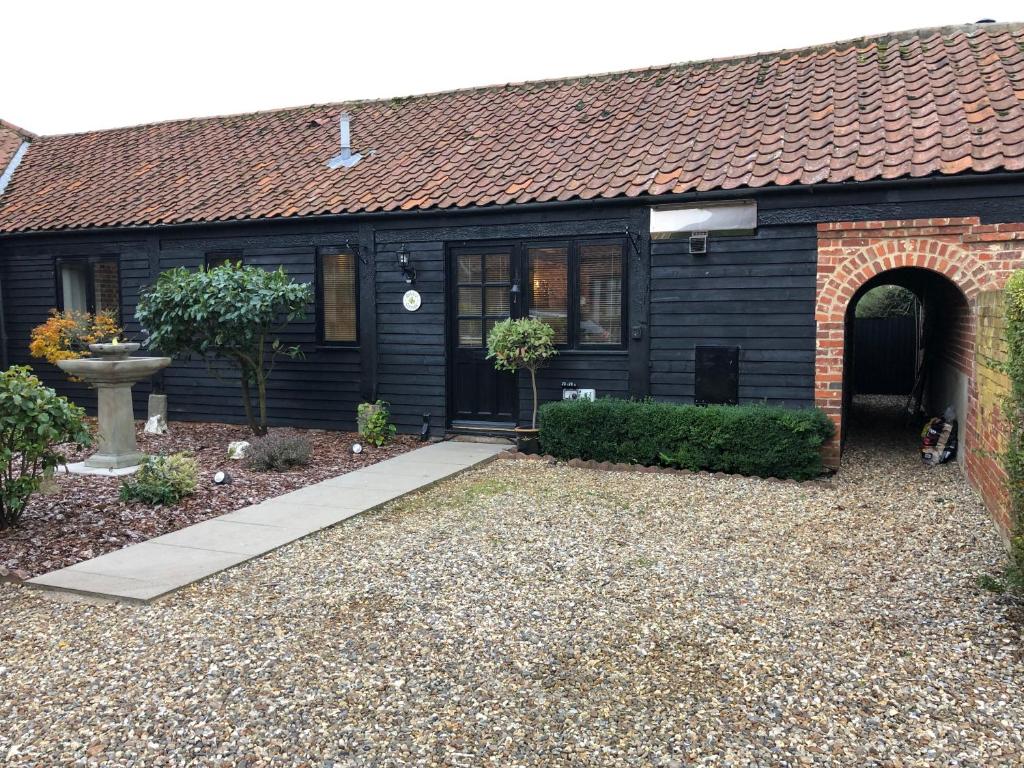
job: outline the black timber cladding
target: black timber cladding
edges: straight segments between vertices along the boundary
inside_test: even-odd
[[[305,359],[281,362],[271,378],[269,407],[273,423],[351,429],[358,401],[377,396],[389,401],[402,431],[417,432],[423,412],[429,412],[435,435],[447,427],[445,275],[444,254],[452,243],[630,233],[628,316],[629,339],[625,351],[566,351],[540,374],[541,398],[559,398],[563,381],[596,389],[599,395],[644,396],[687,402],[694,396],[694,350],[697,345],[739,346],[739,400],[807,405],[813,401],[816,223],[822,221],[980,215],[983,222],[1024,221],[1024,181],[953,183],[938,181],[929,185],[846,187],[757,194],[760,226],[752,237],[710,237],[707,255],[689,255],[685,240],[648,242],[646,205],[629,202],[488,210],[484,212],[360,217],[64,234],[0,236],[0,268],[10,363],[31,364],[47,382],[89,406],[93,395],[81,385],[68,384],[53,367],[27,357],[28,334],[56,303],[55,258],[113,253],[119,258],[124,318],[129,333],[139,333],[132,314],[141,289],[163,269],[173,266],[198,267],[210,251],[239,250],[247,264],[284,268],[299,281],[313,281],[317,246],[357,246],[360,256],[360,345],[348,349],[317,346],[314,308],[290,327],[285,338],[304,347]],[[200,361],[176,361],[164,376],[173,419],[243,421],[235,379],[218,379]],[[398,250],[405,244],[413,261],[424,306],[413,314],[401,308],[401,296],[408,287],[396,265]],[[528,413],[529,383],[520,377],[521,412]],[[137,416],[143,416],[147,386],[136,387]]]

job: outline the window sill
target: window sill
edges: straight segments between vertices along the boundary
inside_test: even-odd
[[[361,345],[357,344],[351,344],[339,343],[335,344],[329,343],[317,343],[314,348],[315,351],[359,351]]]
[[[604,349],[596,348],[576,348],[572,349],[556,348],[557,353],[556,357],[567,356],[595,355],[598,356],[628,356],[630,350],[623,348]]]

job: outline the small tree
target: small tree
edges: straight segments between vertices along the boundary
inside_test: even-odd
[[[290,321],[304,314],[313,297],[309,285],[292,281],[281,268],[271,272],[258,267],[227,263],[212,269],[193,271],[179,267],[161,273],[155,285],[141,296],[135,315],[149,336],[148,346],[165,354],[181,357],[200,355],[209,365],[218,358],[238,370],[243,404],[248,424],[254,435],[264,435],[267,431],[266,386],[278,355],[295,358],[301,355],[300,347],[283,347],[278,335]]]
[[[119,325],[112,311],[99,312],[95,315],[85,312],[68,311],[64,312],[52,309],[46,322],[36,327],[31,331],[29,351],[33,357],[44,359],[53,365],[63,360],[85,357],[91,354],[88,348],[89,344],[108,341],[123,335],[123,330]]]
[[[496,324],[488,336],[488,359],[494,359],[495,369],[514,372],[523,369],[528,370],[530,374],[533,398],[531,429],[536,429],[538,404],[536,373],[547,361],[556,355],[554,344],[554,331],[552,327],[541,320],[533,318],[525,318],[516,320],[508,319]]]
[[[39,488],[45,472],[65,462],[59,449],[60,444],[72,443],[83,447],[91,443],[91,436],[84,420],[85,414],[83,410],[41,383],[28,367],[14,366],[0,373],[0,499],[0,530],[17,524],[31,494]]]

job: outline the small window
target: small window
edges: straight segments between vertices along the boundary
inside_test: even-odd
[[[564,246],[558,247],[536,247],[528,249],[531,294],[529,316],[545,321],[555,330],[555,345],[567,346],[569,325],[568,318],[569,305],[568,298],[568,248]]]
[[[724,235],[737,234],[751,234],[757,229],[757,206],[755,201],[730,201],[719,203],[656,206],[650,209],[650,230],[652,239],[659,240],[687,237],[692,233],[702,233],[713,232]]]
[[[227,263],[232,263],[239,264],[243,263],[242,250],[222,250],[220,251],[214,251],[206,253],[205,258],[205,265],[207,270],[222,266]]]
[[[358,341],[357,318],[357,285],[358,275],[356,255],[349,251],[322,251],[320,255],[319,276],[320,298],[321,332],[322,340],[327,343],[346,344],[354,344]]]
[[[65,259],[57,262],[60,302],[60,306],[64,311],[89,313],[108,312],[117,317],[119,312],[120,292],[118,260],[114,259]]]

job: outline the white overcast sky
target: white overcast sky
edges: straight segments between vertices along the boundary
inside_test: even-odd
[[[972,22],[982,18],[1018,22],[1024,15],[1024,3],[1017,1],[873,0],[794,2],[655,2],[524,0],[513,2],[378,2],[352,4],[339,0],[302,1],[137,0],[133,2],[4,0],[0,29],[3,75],[0,79],[0,117],[42,135],[174,119],[364,98],[391,97],[470,86],[584,74],[806,46],[889,31]]]

